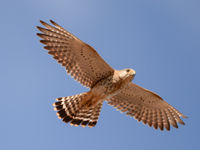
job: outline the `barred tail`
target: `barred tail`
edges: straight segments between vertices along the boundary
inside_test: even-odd
[[[98,120],[99,115],[101,110],[102,104],[104,102],[101,102],[94,107],[84,107],[80,105],[86,102],[91,98],[90,93],[91,92],[86,92],[88,93],[84,93],[72,96],[57,98],[56,100],[58,101],[53,104],[54,108],[57,112],[58,117],[64,121],[65,123],[69,123],[72,125],[77,126],[82,125],[80,126],[84,127],[88,125],[90,127],[94,127],[96,124]]]

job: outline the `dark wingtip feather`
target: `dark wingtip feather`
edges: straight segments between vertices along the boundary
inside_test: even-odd
[[[95,122],[89,122],[88,127],[92,128],[93,127],[97,124],[97,121],[93,121]]]
[[[41,43],[46,44],[50,42],[46,40],[40,40]]]
[[[49,50],[53,49],[52,48],[52,46],[44,46],[44,49]],[[41,42],[41,41],[40,40],[40,42]]]
[[[164,127],[163,126],[159,126],[160,130],[163,131],[164,129]]]
[[[58,101],[58,102],[53,103],[53,106],[56,106],[61,105],[62,101]]]
[[[172,122],[172,126],[175,128],[178,128],[178,126],[176,122],[175,122],[173,124]]]
[[[155,124],[153,124],[154,129],[158,129],[158,126],[156,122]]]
[[[67,116],[67,115],[64,109],[59,110],[57,113],[56,113],[59,118],[63,118]]]
[[[36,33],[36,35],[42,38],[43,38],[43,35],[45,34],[40,33]]]
[[[81,124],[82,120],[76,119],[75,119],[71,121],[71,125],[77,126]]]
[[[151,126],[152,128],[152,122],[150,121],[148,122],[147,122],[150,128]]]
[[[170,131],[170,124],[166,124],[168,125],[165,125],[165,129],[168,131]]]
[[[51,19],[49,20],[53,25],[57,25],[57,23],[56,23],[52,20]]]
[[[167,131],[170,131],[170,128],[166,128]]]
[[[63,120],[66,124],[67,123],[73,119],[72,117],[66,116],[65,116]]]
[[[60,98],[56,98],[56,101],[60,101],[64,98],[62,97],[58,97]]]
[[[39,31],[41,28],[40,26],[36,26],[36,27]]]
[[[40,20],[40,23],[44,25],[45,24],[46,24],[44,21]]]
[[[88,121],[83,121],[81,124],[82,127],[84,127],[90,122]]]
[[[54,107],[55,112],[56,111],[60,111],[59,110],[63,109],[63,105],[58,105]]]
[[[45,30],[48,30],[39,26],[36,26],[37,29],[42,32]]]
[[[168,132],[170,130],[170,126],[169,122],[165,122],[167,123],[164,123],[164,127]]]
[[[42,25],[43,25],[48,28],[52,28],[52,26],[47,23],[43,21],[40,21]]]
[[[54,51],[49,51],[48,54],[53,55],[57,52]]]

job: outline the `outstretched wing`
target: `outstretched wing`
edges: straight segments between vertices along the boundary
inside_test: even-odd
[[[47,28],[37,27],[42,33],[38,33],[37,35],[42,38],[41,43],[47,45],[43,48],[47,49],[49,54],[53,55],[53,59],[54,57],[58,62],[59,63],[66,68],[67,72],[84,86],[92,88],[100,79],[105,78],[113,73],[114,70],[109,66],[93,48],[87,44],[83,42],[74,36],[66,30],[51,20],[49,21],[55,26],[52,26],[42,21],[39,21]]]
[[[108,104],[109,104],[113,106],[123,112],[126,112],[126,114],[132,116],[139,121],[143,121],[144,124],[148,123],[149,126],[153,126],[156,130],[159,126],[160,130],[162,130],[165,128],[170,131],[170,125],[175,126],[173,127],[178,128],[177,122],[184,125],[184,122],[179,118],[181,117],[186,118],[186,116],[185,116],[173,107],[166,102],[159,96],[158,95],[135,84],[131,83],[126,87],[120,93],[108,100]]]

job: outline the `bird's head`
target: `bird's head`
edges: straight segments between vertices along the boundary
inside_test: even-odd
[[[127,69],[120,70],[120,71],[119,75],[121,79],[125,80],[132,81],[136,74],[136,71],[132,69],[129,68]]]

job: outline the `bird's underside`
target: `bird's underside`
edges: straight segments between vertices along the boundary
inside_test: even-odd
[[[37,27],[42,33],[38,33],[37,35],[42,38],[41,43],[45,44],[44,48],[48,50],[48,52],[59,63],[66,68],[67,73],[84,86],[90,88],[90,91],[72,96],[57,98],[57,102],[54,103],[54,108],[57,112],[58,117],[65,122],[76,126],[80,125],[84,127],[86,126],[93,127],[96,125],[104,100],[119,110],[150,126],[152,126],[156,129],[160,128],[160,130],[167,129],[165,130],[170,130],[170,125],[178,129],[177,123],[184,124],[180,117],[185,118],[187,117],[166,102],[158,95],[131,82],[135,75],[135,71],[133,69],[115,70],[107,64],[93,48],[87,44],[83,42],[63,28],[51,20],[52,26],[42,21],[40,23],[47,28]]]

